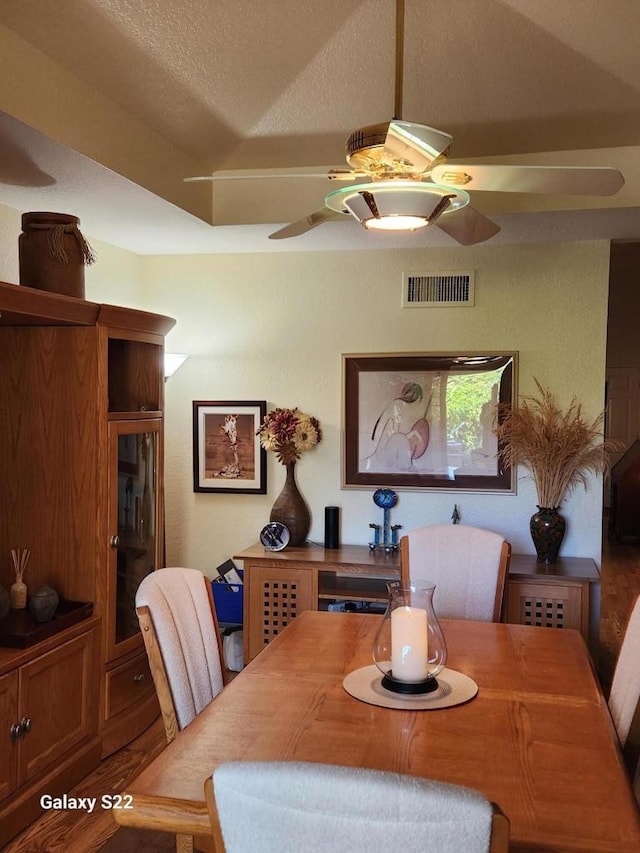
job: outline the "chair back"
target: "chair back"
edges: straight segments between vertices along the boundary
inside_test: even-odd
[[[209,582],[200,571],[186,568],[164,568],[152,572],[143,579],[136,593],[136,608],[154,682],[158,696],[168,742],[202,711],[223,688],[224,682],[220,636]]]
[[[425,526],[415,529],[401,539],[401,578],[404,585],[415,584],[420,580],[429,580],[436,584],[434,607],[439,617],[487,621],[500,621],[511,550],[511,546],[500,534],[468,525],[449,524]]]
[[[298,853],[303,850],[312,850],[316,853],[414,853],[501,853],[508,850],[508,822],[505,816],[477,791],[464,787],[383,771],[301,762],[230,762],[219,765],[204,785],[216,849],[228,853],[244,853],[255,850],[261,853]],[[494,831],[494,815],[499,816]]]
[[[624,755],[628,771],[640,795],[640,788],[637,777],[639,767],[640,747],[640,596],[638,596],[632,608],[623,639],[614,672],[608,702],[609,708]]]

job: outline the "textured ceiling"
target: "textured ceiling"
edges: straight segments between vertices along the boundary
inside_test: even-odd
[[[0,143],[0,204],[37,206],[37,197],[52,204],[62,189],[56,173],[39,182],[37,173],[47,171],[33,153],[34,131],[125,179],[130,193],[136,185],[201,218],[223,224],[283,223],[319,207],[328,189],[313,181],[239,183],[209,186],[181,184],[183,176],[225,168],[343,164],[345,138],[357,127],[390,119],[394,110],[394,0],[280,0],[271,3],[243,0],[4,0],[0,4],[0,110],[17,122],[5,121]],[[548,199],[474,198],[474,206],[497,215],[523,210],[639,207],[640,201],[640,70],[640,3],[634,0],[406,0],[406,20],[403,118],[453,133],[452,159],[496,157],[501,161],[536,162],[530,155],[541,151],[548,162],[620,166],[627,182],[622,195],[602,202]],[[25,139],[31,139],[30,180],[18,174],[25,163]],[[113,174],[110,193],[117,196]]]

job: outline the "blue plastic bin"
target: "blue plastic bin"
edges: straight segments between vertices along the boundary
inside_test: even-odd
[[[243,585],[212,581],[211,583],[218,622],[226,624],[243,625]],[[238,573],[242,578],[243,573],[240,569]]]

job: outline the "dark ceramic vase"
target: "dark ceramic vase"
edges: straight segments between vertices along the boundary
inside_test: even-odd
[[[565,534],[566,524],[564,517],[559,513],[557,508],[550,508],[538,507],[538,511],[531,516],[530,523],[530,531],[537,555],[537,561],[546,564],[556,564],[559,551]]]
[[[29,609],[36,622],[40,623],[48,621],[54,616],[59,602],[59,597],[57,592],[45,584],[29,597],[28,604]]]
[[[290,533],[289,546],[299,546],[305,544],[310,527],[311,519],[309,509],[297,486],[295,478],[295,462],[286,464],[286,479],[283,489],[273,505],[270,516],[270,521],[278,521],[286,525]]]

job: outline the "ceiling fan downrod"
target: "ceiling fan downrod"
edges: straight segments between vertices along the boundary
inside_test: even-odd
[[[395,82],[394,113],[393,118],[396,120],[402,120],[403,102],[403,71],[404,63],[403,59],[404,51],[404,0],[396,0],[396,29],[395,52]]]

